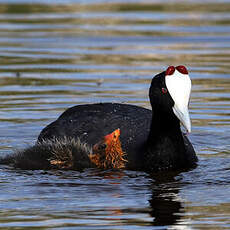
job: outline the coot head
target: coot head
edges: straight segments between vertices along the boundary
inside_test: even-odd
[[[120,129],[116,129],[116,130],[109,134],[103,137],[102,140],[93,146],[93,152],[96,153],[100,153],[101,155],[106,153],[106,151],[108,151],[115,142],[116,144],[119,140],[120,134]]]
[[[167,120],[179,120],[188,132],[191,132],[191,124],[188,110],[188,106],[190,97],[191,87],[191,81],[187,71],[186,67],[181,65],[176,67],[172,66],[168,67],[167,70],[155,76],[152,80],[151,86],[149,91],[149,95],[151,104],[153,110],[153,114],[157,113],[163,117],[167,117]]]
[[[93,153],[90,157],[92,162],[95,163],[98,168],[108,169],[109,168],[118,169],[123,168],[125,167],[125,163],[124,154],[121,147],[120,138],[119,140],[120,134],[120,129],[116,129],[116,130],[109,134],[105,136],[104,137],[101,141],[93,146]]]

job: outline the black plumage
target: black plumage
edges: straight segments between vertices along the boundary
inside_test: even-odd
[[[167,90],[165,82],[165,71],[154,77],[150,86],[149,95],[152,108],[152,111],[141,107],[126,104],[110,103],[105,103],[82,105],[75,106],[68,109],[56,120],[43,129],[38,138],[39,141],[56,137],[61,137],[65,136],[78,138],[82,141],[92,145],[98,142],[100,138],[118,128],[122,131],[120,138],[123,150],[127,156],[127,168],[136,170],[153,171],[185,169],[196,166],[197,158],[194,149],[186,136],[181,132],[179,119],[175,115],[172,108],[175,103]]]

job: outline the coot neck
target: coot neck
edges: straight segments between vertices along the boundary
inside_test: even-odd
[[[150,139],[158,137],[168,137],[176,135],[178,135],[182,136],[181,130],[180,127],[180,122],[173,112],[169,113],[165,113],[159,110],[157,112],[153,111],[152,115],[152,119],[150,131],[149,138]]]
[[[160,170],[164,170],[176,167],[180,167],[180,164],[183,164],[186,150],[185,149],[185,145],[184,143],[179,121],[173,113],[164,113],[158,110],[158,111],[152,114],[152,121],[149,135],[146,148],[147,148],[144,157],[143,167],[147,170],[151,171]]]

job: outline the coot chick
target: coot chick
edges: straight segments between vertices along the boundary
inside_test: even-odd
[[[99,137],[104,135],[119,127],[122,132],[120,138],[123,151],[127,154],[127,161],[126,168],[153,172],[157,171],[172,170],[184,170],[196,166],[197,158],[192,145],[185,134],[181,133],[180,122],[184,126],[188,133],[191,131],[191,124],[188,110],[191,88],[191,81],[185,66],[169,66],[167,70],[153,77],[149,91],[149,96],[152,110],[132,105],[115,103],[106,103],[79,105],[68,109],[56,120],[43,129],[38,137],[38,141],[55,137],[60,137],[65,136],[79,138],[83,141],[92,144],[99,140]]]
[[[96,143],[92,148],[85,143],[81,142],[79,138],[77,139],[69,137],[54,138],[49,140],[43,140],[37,143],[33,146],[17,152],[4,158],[0,160],[0,163],[13,165],[16,169],[17,168],[28,170],[43,169],[47,170],[49,169],[82,170],[86,168],[90,168],[95,167],[103,169],[107,169],[111,168],[115,169],[119,169],[124,167],[125,159],[123,158],[124,154],[122,150],[119,138],[120,134],[120,130],[118,129],[113,132],[109,134],[102,138],[100,142]]]
[[[120,129],[116,130],[110,134],[106,135],[102,140],[93,146],[93,152],[94,154],[89,155],[91,160],[98,168],[107,169],[111,168],[116,169],[120,169],[125,168],[125,164],[127,161],[125,158],[125,154],[122,150],[120,140]]]

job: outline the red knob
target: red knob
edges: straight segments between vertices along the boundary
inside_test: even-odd
[[[180,73],[184,74],[188,74],[188,72],[185,66],[181,65],[177,66],[176,68]]]
[[[166,75],[172,75],[175,71],[175,67],[173,66],[169,66],[166,71]]]

